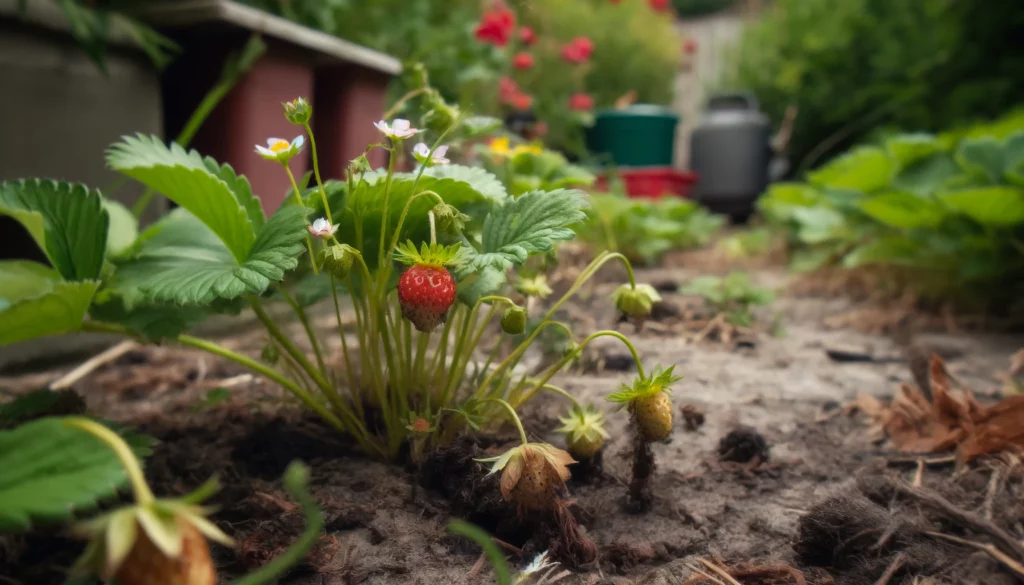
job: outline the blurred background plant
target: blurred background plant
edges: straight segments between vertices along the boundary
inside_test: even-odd
[[[788,238],[793,268],[807,272],[830,266],[851,269],[874,267],[899,275],[909,289],[924,301],[956,301],[980,308],[1012,310],[1021,297],[1024,278],[1024,110],[1018,110],[995,121],[939,134],[896,134],[855,147],[807,175],[807,182],[776,183],[757,202],[762,216]]]
[[[727,222],[724,216],[712,214],[694,201],[673,197],[666,197],[658,199],[632,199],[617,193],[594,194],[590,198],[591,205],[586,222],[577,229],[578,238],[598,248],[624,254],[631,262],[643,265],[653,265],[658,263],[667,251],[695,248],[706,245]]]
[[[951,0],[919,0],[907,3],[882,0],[778,0],[744,34],[735,56],[734,75],[725,84],[755,91],[765,112],[777,122],[792,103],[799,109],[789,149],[797,175],[885,128],[936,132],[977,119],[998,115],[1019,102],[1024,92],[1024,45],[1018,41],[1024,20],[1024,4],[1017,0],[990,0],[982,2]]]

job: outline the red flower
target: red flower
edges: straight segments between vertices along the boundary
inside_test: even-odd
[[[504,76],[499,79],[498,89],[500,98],[503,103],[508,103],[511,101],[510,97],[521,93],[519,86],[514,80],[506,76]]]
[[[591,95],[584,93],[574,93],[569,99],[568,104],[570,109],[574,111],[590,111],[594,106],[594,100]]]
[[[515,55],[512,62],[514,68],[522,70],[530,69],[534,64],[534,59],[533,55],[527,52],[520,52]]]
[[[573,39],[561,49],[561,54],[564,60],[571,63],[582,63],[588,60],[594,51],[594,44],[589,38],[581,36]]]
[[[510,104],[514,108],[518,110],[526,110],[531,107],[533,98],[525,93],[519,93],[512,97]]]
[[[524,26],[519,29],[519,37],[522,43],[527,46],[530,46],[534,44],[536,40],[536,34],[532,28],[527,26]]]
[[[506,46],[510,40],[516,25],[516,16],[504,3],[499,2],[481,16],[481,20],[475,31],[475,36],[478,41],[501,47]]]
[[[668,0],[648,0],[649,5],[654,11],[659,12],[665,12],[669,9],[670,1]]]
[[[684,41],[683,45],[683,49],[684,53],[688,55],[692,55],[696,53],[698,48],[698,44],[696,40],[691,38],[689,38]]]

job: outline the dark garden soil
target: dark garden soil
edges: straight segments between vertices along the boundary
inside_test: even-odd
[[[598,561],[575,568],[561,583],[849,585],[950,583],[1005,584],[1016,583],[1010,564],[1023,562],[1024,467],[1006,454],[959,468],[939,456],[918,457],[895,453],[845,408],[860,392],[888,399],[901,382],[913,383],[906,342],[833,325],[841,315],[868,330],[868,312],[847,300],[783,297],[760,314],[761,331],[733,331],[693,341],[710,319],[694,301],[667,291],[657,318],[634,335],[632,324],[618,323],[606,299],[617,283],[606,280],[591,288],[566,313],[578,333],[616,327],[634,338],[645,364],[675,364],[685,378],[674,387],[675,429],[668,442],[654,445],[653,503],[649,512],[634,514],[625,503],[633,450],[626,412],[609,412],[610,440],[602,456],[603,469],[581,469],[569,483],[573,514],[599,549]],[[158,494],[183,494],[216,474],[224,487],[212,501],[221,508],[215,520],[241,543],[237,550],[214,548],[223,582],[276,556],[302,531],[302,518],[278,481],[289,461],[300,458],[312,465],[312,489],[326,516],[328,529],[311,555],[282,584],[449,584],[494,582],[478,548],[445,532],[445,523],[455,515],[477,523],[499,538],[516,567],[548,548],[559,551],[557,539],[518,520],[476,458],[500,449],[511,435],[460,442],[435,454],[420,470],[365,459],[351,444],[293,406],[279,390],[227,363],[179,347],[134,348],[75,383],[92,413],[135,426],[160,440],[145,469]],[[933,332],[914,337],[915,346],[944,355],[950,372],[984,398],[1002,385],[998,378],[1024,340],[1011,335]],[[0,583],[58,584],[80,545],[51,532],[0,541]],[[583,400],[611,406],[602,399],[634,376],[622,346],[597,343],[580,365],[554,381]],[[561,446],[554,429],[565,404],[545,395],[522,409],[529,434]],[[0,378],[0,398],[47,385],[71,367]],[[668,291],[694,274],[686,267],[642,272],[637,277]],[[223,340],[236,349],[256,355],[263,340],[257,332]],[[773,288],[788,283],[781,270],[758,269],[754,279]],[[199,408],[210,389],[227,387],[229,399]]]

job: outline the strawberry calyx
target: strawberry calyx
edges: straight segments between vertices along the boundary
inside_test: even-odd
[[[604,413],[592,405],[582,407],[574,406],[566,417],[558,417],[563,426],[555,431],[566,435],[566,439],[570,452],[574,457],[588,459],[601,449],[605,440],[610,436],[604,427]]]
[[[558,483],[563,484],[571,476],[567,466],[571,464],[577,463],[567,452],[545,443],[526,443],[510,449],[501,455],[492,458],[476,459],[480,463],[493,463],[488,476],[502,471],[500,487],[503,496],[508,499],[524,474],[531,473],[557,478]]]
[[[682,379],[682,376],[676,376],[673,372],[675,365],[663,370],[660,366],[654,369],[647,378],[639,377],[635,379],[632,385],[623,384],[618,392],[612,394],[607,397],[608,401],[620,403],[630,403],[642,398],[656,395],[660,393],[671,393],[671,385]]]
[[[448,266],[456,266],[462,263],[461,242],[446,246],[436,243],[422,242],[418,250],[414,242],[408,240],[396,246],[394,257],[397,261],[410,266],[428,266],[442,268]]]
[[[199,505],[202,501],[214,493],[218,486],[216,480],[210,480],[190,495],[176,499],[159,499],[123,507],[75,526],[72,532],[89,540],[87,547],[72,569],[72,573],[78,575],[98,575],[107,580],[113,579],[129,559],[132,550],[141,542],[148,541],[167,559],[179,559],[184,553],[188,532],[198,532],[201,536],[228,546],[234,546],[235,541],[206,518],[215,510]]]

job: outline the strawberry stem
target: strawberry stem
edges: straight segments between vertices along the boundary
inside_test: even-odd
[[[319,168],[316,143],[312,129],[308,121],[303,125],[310,140],[311,148],[311,154],[314,170],[314,174],[325,210],[327,221],[333,225],[333,220],[332,215],[320,175]]]
[[[428,211],[428,215],[430,230],[430,242],[431,246],[436,245],[436,225],[435,216],[432,210]]]
[[[501,405],[503,407],[509,412],[518,431],[523,445],[528,445],[528,440],[524,428],[514,408],[505,401],[499,398],[493,398],[483,401],[486,402],[494,402]]]
[[[292,172],[286,161],[281,163],[287,174],[291,183],[296,201],[299,206],[304,206],[300,190]],[[307,234],[306,239],[307,248],[309,253],[310,263],[314,274],[318,274],[318,270],[311,237]]]
[[[105,426],[83,417],[70,417],[65,420],[65,425],[85,432],[95,437],[104,443],[115,453],[125,470],[135,495],[136,503],[142,506],[150,504],[155,500],[154,494],[146,481],[139,462],[126,442],[117,434]]]

